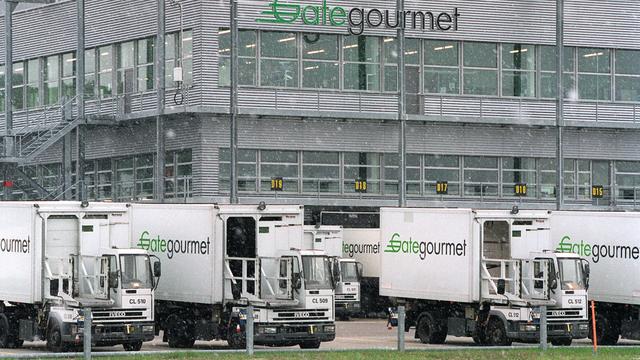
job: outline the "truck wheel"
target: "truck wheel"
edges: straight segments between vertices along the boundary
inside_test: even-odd
[[[300,348],[303,349],[316,349],[320,348],[321,344],[322,343],[318,340],[314,340],[316,341],[307,341],[299,344]]]
[[[8,348],[9,346],[9,329],[8,320],[5,315],[6,314],[0,313],[0,348]]]
[[[172,316],[168,322],[168,325],[166,330],[166,335],[169,347],[174,348],[190,348],[194,346],[195,340],[195,336],[193,333],[193,328],[188,325],[187,321],[180,319],[176,316]]]
[[[47,331],[46,342],[46,347],[48,351],[53,352],[61,352],[65,350],[65,347],[63,346],[62,335],[61,330],[59,324],[56,322],[49,326],[49,330]]]
[[[436,333],[435,332],[435,324],[433,318],[431,314],[426,312],[421,314],[419,319],[416,325],[416,337],[419,338],[422,343],[427,344],[435,344]]]
[[[568,337],[570,338],[566,338],[552,339],[550,340],[551,344],[555,346],[570,346],[572,342],[572,338]]]
[[[503,322],[498,318],[492,317],[489,322],[487,326],[487,330],[486,334],[487,344],[491,346],[510,346],[512,342],[507,336],[505,328]]]
[[[134,352],[138,351],[142,348],[143,342],[141,341],[135,341],[137,342],[128,343],[124,343],[123,346],[124,350],[127,351],[134,351]]]
[[[445,330],[438,332],[434,334],[434,340],[433,344],[444,344],[446,341],[447,333],[448,333],[446,329]]]
[[[610,319],[610,317],[605,314],[601,314],[596,316],[596,331],[597,341],[599,345],[613,345],[617,344],[620,335],[619,331],[619,327],[616,326],[615,322]],[[589,336],[592,338],[592,335]]]

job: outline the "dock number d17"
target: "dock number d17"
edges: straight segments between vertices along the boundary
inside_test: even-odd
[[[447,195],[448,193],[448,182],[446,181],[438,181],[436,184],[436,193],[439,195]]]

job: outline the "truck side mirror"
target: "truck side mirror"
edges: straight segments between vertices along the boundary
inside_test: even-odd
[[[588,261],[584,260],[583,261],[583,265],[584,281],[584,285],[586,290],[588,290],[589,286],[590,272],[590,266]]]
[[[363,264],[358,262],[356,266],[357,266],[358,279],[359,278],[361,280],[363,276]]]
[[[293,273],[292,276],[292,287],[294,290],[298,290],[301,289],[301,284],[302,286],[300,273]]]
[[[505,279],[498,279],[497,284],[497,293],[500,295],[504,295],[506,291],[506,283]]]
[[[108,282],[109,288],[113,288],[114,289],[118,287],[118,272],[116,271],[112,272],[109,272],[108,278]]]
[[[153,269],[154,277],[160,277],[161,275],[161,264],[159,261],[155,261],[153,265]]]

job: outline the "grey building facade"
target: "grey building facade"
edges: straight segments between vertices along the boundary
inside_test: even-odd
[[[565,142],[565,186],[561,192],[556,190],[555,0],[441,1],[437,3],[406,0],[406,9],[438,12],[459,10],[458,31],[408,30],[406,35],[407,131],[407,194],[409,206],[445,206],[554,208],[556,195],[562,192],[567,208],[634,209],[640,204],[640,14],[640,3],[618,0],[565,0]],[[347,26],[260,22],[274,2],[259,0],[238,0],[239,12],[239,193],[241,202],[301,203],[312,209],[359,209],[398,204],[397,48],[394,29],[366,28],[361,36],[348,35]],[[178,8],[166,2],[166,35],[165,178],[160,180],[153,174],[157,161],[155,124],[157,93],[153,79],[155,68],[154,45],[157,22],[157,1],[86,0],[86,39],[85,64],[86,115],[111,120],[86,125],[85,184],[89,200],[154,201],[154,181],[165,181],[165,202],[229,202],[229,3],[225,1],[183,0],[183,36],[180,42]],[[62,104],[75,96],[75,1],[60,2],[14,12],[13,133],[23,135],[18,142],[55,128],[64,120]],[[63,186],[63,139],[18,165],[21,171],[56,198]],[[10,199],[38,197],[23,179],[6,170],[5,181],[12,181]],[[327,8],[338,6],[394,10],[394,1],[325,1]],[[172,70],[181,52],[185,82],[177,95]],[[271,191],[271,178],[283,177],[283,192]],[[436,195],[436,182],[447,181],[448,195]],[[356,193],[355,180],[367,180],[367,193]],[[527,196],[515,195],[516,184],[527,184]],[[603,186],[603,198],[592,197],[593,186]],[[322,6],[323,1],[307,0],[303,5]]]

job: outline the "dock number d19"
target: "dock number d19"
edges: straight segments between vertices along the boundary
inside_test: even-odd
[[[520,184],[516,184],[514,188],[515,194],[515,195],[520,196],[527,196],[527,184],[522,184],[522,183]]]
[[[439,195],[447,195],[448,193],[448,182],[446,181],[438,181],[436,184],[436,193]]]
[[[366,193],[367,191],[367,181],[363,179],[357,179],[355,182],[355,191],[359,193]]]
[[[592,198],[599,199],[604,197],[604,187],[602,186],[592,186]]]
[[[281,177],[275,177],[271,178],[271,191],[283,191],[283,178]]]

